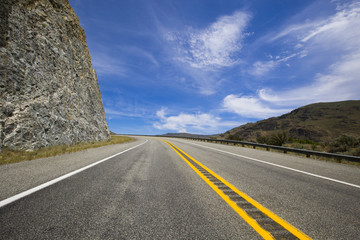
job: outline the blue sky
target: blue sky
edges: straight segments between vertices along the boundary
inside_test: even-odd
[[[116,133],[127,134],[160,134],[170,132],[185,132],[203,134],[221,133],[243,124],[281,115],[301,106],[317,102],[324,102],[360,99],[360,1],[261,0],[108,0],[104,1],[90,0],[69,0],[79,18],[81,24],[85,31],[94,69],[97,73],[109,128]]]

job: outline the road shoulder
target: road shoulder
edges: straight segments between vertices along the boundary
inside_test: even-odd
[[[93,163],[104,158],[108,157],[132,147],[144,140],[142,138],[134,137],[134,141],[121,144],[109,145],[97,148],[94,148],[72,153],[65,154],[56,156],[17,163],[4,165],[0,166],[0,180],[1,184],[0,193],[0,200],[3,200],[14,195],[32,188],[58,177]]]

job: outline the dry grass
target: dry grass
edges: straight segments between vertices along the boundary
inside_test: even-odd
[[[81,143],[68,146],[67,145],[51,146],[53,147],[42,148],[38,150],[30,151],[20,151],[16,150],[2,149],[2,152],[0,154],[0,165],[19,162],[32,160],[40,158],[49,157],[67,153],[75,152],[91,148],[95,148],[108,145],[117,144],[128,142],[134,140],[130,137],[122,136],[112,135],[110,139],[106,141],[95,142],[87,143]]]

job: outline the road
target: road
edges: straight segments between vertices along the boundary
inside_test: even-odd
[[[136,141],[130,143],[94,149],[53,158],[37,160],[4,166],[0,166],[0,207],[0,239],[264,239],[270,233],[270,237],[290,239],[304,238],[323,239],[360,239],[360,171],[359,167],[246,148],[177,139],[167,139],[136,137]],[[12,196],[72,172],[78,169],[82,170],[36,191],[17,200],[6,202]],[[103,159],[105,160],[89,168],[81,169]]]

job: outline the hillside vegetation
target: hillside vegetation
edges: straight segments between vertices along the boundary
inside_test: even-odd
[[[360,101],[345,101],[341,102],[317,103],[301,107],[279,117],[275,117],[259,121],[255,123],[250,123],[237,127],[219,135],[218,137],[228,139],[249,141],[277,145],[285,145],[298,148],[306,148],[314,150],[360,155]]]

